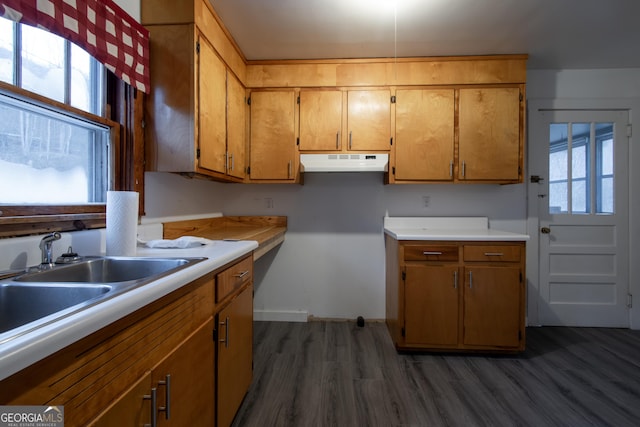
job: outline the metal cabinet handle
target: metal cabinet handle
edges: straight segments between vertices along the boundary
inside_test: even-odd
[[[220,322],[220,326],[224,326],[225,328],[225,335],[224,339],[219,340],[220,342],[224,342],[225,346],[225,348],[228,348],[229,344],[229,317],[226,317],[224,322]]]
[[[336,134],[336,149],[339,149],[339,141],[340,137],[340,133],[339,130]]]
[[[352,149],[352,131],[350,131],[349,134],[349,149]]]
[[[485,251],[484,256],[490,256],[488,257],[495,256],[502,256],[505,254],[498,252],[486,252]]]
[[[443,252],[439,251],[423,251],[423,255],[443,255]]]
[[[472,271],[469,271],[469,288],[471,289],[473,286],[473,282]]]
[[[233,171],[234,169],[234,156],[235,155],[231,154],[229,156],[231,163],[230,169],[229,170]]]
[[[465,178],[466,172],[466,163],[464,160],[462,163],[462,178]]]
[[[156,412],[157,404],[157,389],[152,387],[150,395],[144,395],[142,399],[151,401],[151,408],[150,412],[151,418],[151,424],[145,424],[145,427],[157,427],[157,410]]]
[[[158,408],[158,412],[165,412],[165,419],[170,420],[170,413],[171,391],[171,378],[170,374],[165,375],[165,380],[158,381],[158,385],[165,385],[165,406]]]
[[[290,160],[288,163],[288,173],[287,178],[290,178],[292,174],[292,163]]]
[[[458,272],[456,269],[454,272],[454,289],[457,289],[458,287]]]
[[[449,173],[450,177],[453,177],[453,160],[450,161]]]
[[[248,274],[249,274],[249,270],[246,270],[238,274],[236,274],[232,277],[243,278]]]

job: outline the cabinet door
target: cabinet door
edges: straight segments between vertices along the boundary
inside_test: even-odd
[[[520,268],[515,266],[511,267],[474,266],[465,268],[464,293],[464,344],[473,346],[518,347],[520,342],[520,330],[522,315],[520,311],[520,301],[522,289]]]
[[[342,112],[342,92],[334,90],[328,90],[324,91],[300,91],[300,150],[305,151],[325,151],[340,150],[341,146]]]
[[[157,391],[157,426],[170,425],[205,425],[209,426],[214,425],[214,409],[213,404],[215,400],[214,381],[214,350],[215,344],[212,337],[214,327],[212,318],[210,318],[171,353],[152,371],[152,382]]]
[[[386,90],[364,90],[360,91],[348,91],[348,106],[347,121],[348,125],[347,146],[348,150],[361,151],[386,151],[390,150],[391,127],[390,98],[390,91]]]
[[[239,81],[231,74],[227,72],[227,150],[228,154],[227,163],[227,173],[232,176],[239,178],[245,178],[245,145],[246,139],[245,124],[246,112],[245,89]]]
[[[474,180],[497,181],[516,181],[520,178],[521,156],[521,147],[520,92],[519,88],[470,88],[459,90],[459,160],[458,179],[470,181]]]
[[[250,176],[252,180],[268,179],[273,180],[294,180],[295,155],[296,151],[295,128],[295,91],[255,91],[251,93],[250,116],[251,127],[250,132]]]
[[[226,68],[223,62],[219,59],[210,43],[202,36],[199,39],[198,70],[198,110],[197,114],[198,124],[198,146],[200,153],[198,161],[199,167],[216,172],[225,173],[226,145]]]
[[[458,285],[458,266],[436,266],[417,264],[406,267],[405,293],[405,339],[406,345],[441,345],[456,346],[458,341],[459,298]]]
[[[137,427],[147,425],[151,425],[151,413],[152,409],[150,396],[152,386],[150,371],[141,378],[126,392],[112,404],[112,405],[89,424],[90,427]]]
[[[399,180],[422,180],[445,181],[453,180],[454,142],[454,104],[455,98],[453,89],[417,89],[415,90],[397,90],[396,95],[396,163],[395,178]]]
[[[217,426],[225,427],[230,425],[252,381],[253,369],[253,355],[252,351],[253,329],[253,287],[251,284],[243,291],[226,307],[218,315],[218,331],[217,376]]]

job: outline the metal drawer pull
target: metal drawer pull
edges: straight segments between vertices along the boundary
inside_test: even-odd
[[[170,420],[170,413],[171,391],[171,378],[170,374],[165,375],[165,380],[158,381],[158,385],[165,385],[165,404],[166,406],[158,408],[158,412],[165,412],[165,419]]]
[[[443,252],[439,251],[425,251],[424,250],[423,255],[443,255]]]
[[[157,427],[157,416],[156,412],[157,404],[157,391],[156,387],[151,389],[151,394],[149,395],[144,395],[143,398],[145,400],[151,400],[151,408],[150,412],[151,418],[151,424],[145,424],[145,427]]]
[[[499,252],[486,252],[485,251],[484,256],[504,256],[504,254]]]
[[[243,278],[248,274],[249,274],[249,270],[245,270],[247,271],[244,271],[238,274],[236,274],[232,277]]]
[[[226,317],[224,322],[220,322],[220,325],[225,327],[225,335],[224,339],[219,340],[220,342],[224,342],[225,348],[228,348],[229,344],[229,317]]]

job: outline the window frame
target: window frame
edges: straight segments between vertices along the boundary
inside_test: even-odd
[[[4,82],[0,82],[0,90],[10,95],[74,116],[96,122],[111,128],[111,156],[113,177],[111,190],[136,191],[140,193],[139,215],[143,215],[144,197],[144,134],[142,125],[143,119],[144,94],[115,77],[111,72],[107,72],[106,87],[106,117],[97,116]],[[0,205],[0,238],[13,237],[45,233],[55,231],[74,231],[97,228],[104,228],[106,224],[106,203],[79,205]]]

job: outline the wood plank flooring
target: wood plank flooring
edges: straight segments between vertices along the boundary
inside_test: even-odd
[[[520,355],[498,356],[424,353],[418,354],[397,354],[383,322],[367,322],[363,328],[352,322],[313,322],[306,323],[256,322],[254,326],[254,381],[234,421],[234,426],[319,426],[617,426],[640,426],[640,331],[620,329],[572,328],[527,328],[527,351]]]

